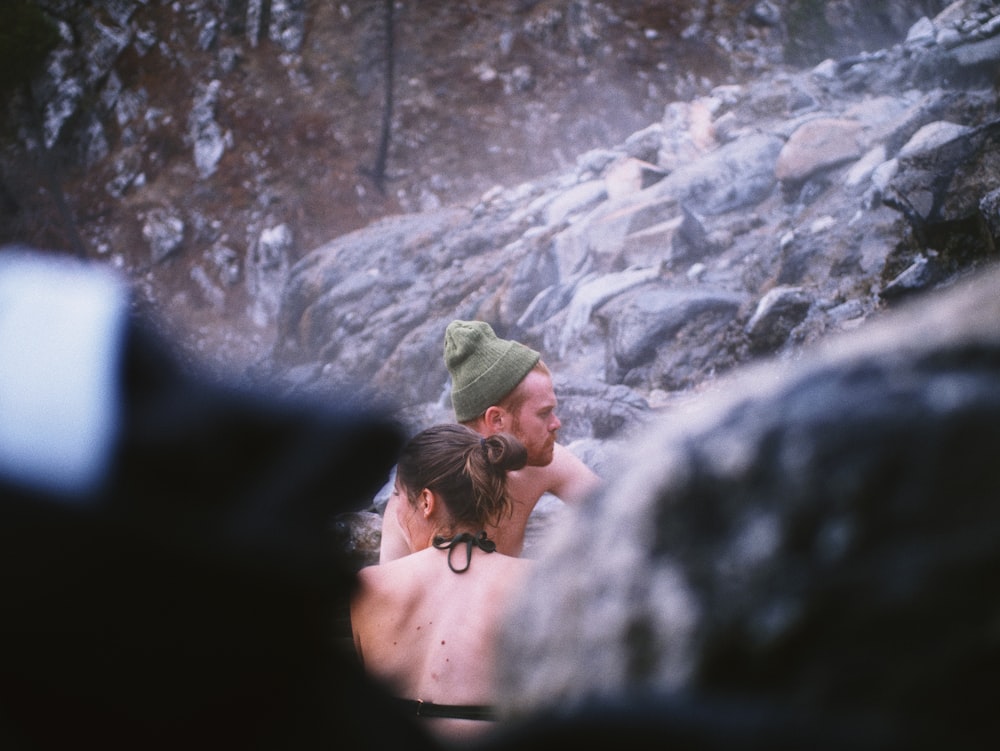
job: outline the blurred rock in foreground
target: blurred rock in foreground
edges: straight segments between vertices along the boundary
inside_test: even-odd
[[[604,712],[629,697],[666,718],[673,712],[695,738],[717,738],[720,726],[738,727],[747,716],[776,719],[775,739],[805,721],[807,729],[862,727],[858,738],[882,747],[912,747],[943,742],[964,748],[982,748],[997,732],[993,685],[1000,660],[1000,464],[1000,272],[996,270],[829,342],[800,361],[760,365],[710,392],[698,408],[663,418],[634,444],[629,465],[604,495],[565,517],[542,554],[533,580],[507,628],[501,692],[506,710],[514,716],[549,709],[572,713],[582,702],[603,701]]]

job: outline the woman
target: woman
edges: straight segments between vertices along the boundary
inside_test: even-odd
[[[506,490],[506,472],[524,467],[528,455],[524,445],[505,433],[485,438],[463,425],[453,424],[432,427],[416,435],[403,449],[397,465],[394,489],[398,521],[414,554],[360,571],[360,586],[351,603],[351,618],[355,645],[365,667],[392,690],[406,710],[428,719],[432,733],[451,739],[477,734],[492,727],[490,708],[494,695],[493,649],[501,619],[511,596],[519,588],[531,562],[499,553],[482,530],[501,521],[510,510]]]

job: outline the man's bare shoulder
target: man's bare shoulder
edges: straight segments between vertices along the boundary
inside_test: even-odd
[[[553,459],[547,466],[529,466],[511,474],[511,487],[515,495],[540,497],[544,493],[551,493],[565,502],[577,502],[601,485],[601,479],[565,446],[557,443],[554,448]]]

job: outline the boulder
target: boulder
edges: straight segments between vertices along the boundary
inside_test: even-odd
[[[994,458],[1000,430],[1000,272],[996,270],[830,340],[796,363],[772,361],[747,370],[704,395],[694,408],[663,414],[630,445],[613,486],[561,519],[504,629],[500,682],[501,704],[512,718],[560,708],[564,716],[588,701],[613,708],[617,697],[633,696],[646,713],[689,705],[692,733],[704,722],[739,723],[744,711],[771,718],[807,717],[807,727],[862,725],[868,743],[884,731],[892,748],[953,740],[968,748],[988,748],[998,729],[990,697],[999,653],[994,632],[1000,612],[1000,470]]]

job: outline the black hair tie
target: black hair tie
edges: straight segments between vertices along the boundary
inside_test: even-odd
[[[471,563],[473,547],[477,547],[487,553],[496,552],[496,545],[494,541],[489,540],[485,531],[480,532],[478,536],[468,532],[461,533],[451,538],[446,538],[442,536],[434,536],[433,541],[433,546],[438,549],[448,549],[448,566],[455,573],[462,573],[468,570]],[[457,569],[453,566],[452,555],[456,547],[465,542],[467,559],[464,568]]]

